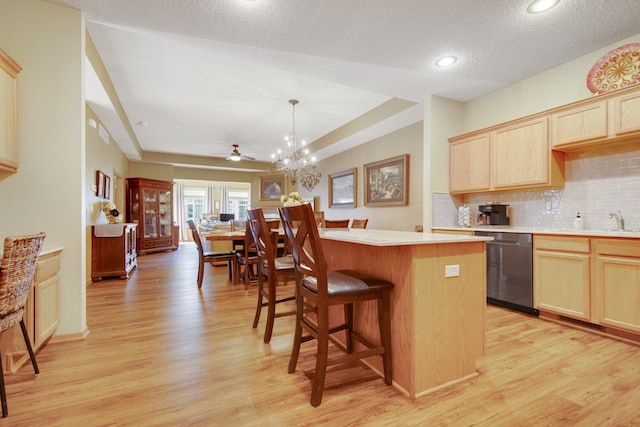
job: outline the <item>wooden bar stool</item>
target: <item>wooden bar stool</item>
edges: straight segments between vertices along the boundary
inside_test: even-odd
[[[294,265],[292,255],[277,257],[277,247],[278,233],[270,231],[279,226],[279,220],[271,221],[266,221],[261,208],[247,210],[248,225],[253,239],[253,243],[259,259],[257,264],[258,284],[258,300],[252,328],[257,328],[262,309],[265,305],[268,309],[264,337],[264,343],[270,343],[275,318],[296,314],[295,309],[283,312],[276,312],[276,305],[285,302],[295,300],[294,289],[290,289],[290,292],[285,292],[284,296],[278,297],[279,290],[277,285],[278,279],[293,279],[294,273]]]
[[[295,372],[301,344],[316,338],[317,345],[316,367],[312,382],[311,405],[316,407],[321,403],[324,387],[327,366],[354,362],[360,359],[377,355],[382,356],[385,384],[392,385],[392,364],[390,295],[394,285],[388,281],[351,270],[327,271],[327,266],[311,205],[304,205],[279,208],[283,226],[292,251],[296,272],[296,321],[293,346],[288,369],[289,373]],[[373,344],[357,333],[354,329],[353,313],[354,303],[367,300],[377,300],[380,345]],[[329,307],[333,305],[343,305],[345,320],[343,324],[329,328]],[[347,354],[328,360],[328,346],[329,340]],[[346,346],[331,336],[337,331],[346,331]],[[354,339],[365,346],[364,350],[354,351]],[[303,330],[308,334],[303,336]]]

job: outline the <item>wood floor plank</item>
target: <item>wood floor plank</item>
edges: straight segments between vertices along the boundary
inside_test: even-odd
[[[496,307],[487,307],[487,352],[477,363],[480,376],[411,401],[364,366],[330,371],[321,407],[310,407],[310,376],[314,367],[314,350],[311,343],[303,346],[296,374],[286,374],[292,339],[293,317],[276,318],[271,344],[263,344],[264,314],[257,330],[251,328],[257,296],[255,286],[247,290],[228,281],[226,267],[207,266],[201,291],[196,287],[197,257],[194,246],[182,245],[178,251],[141,256],[130,280],[106,280],[91,284],[87,290],[87,324],[91,332],[83,342],[51,342],[37,356],[41,373],[36,379],[29,364],[22,367],[15,375],[6,375],[9,417],[0,421],[0,426],[101,426],[105,425],[238,426],[341,426],[356,425],[379,426],[533,426],[544,425],[621,426],[640,425],[640,346],[634,345]]]

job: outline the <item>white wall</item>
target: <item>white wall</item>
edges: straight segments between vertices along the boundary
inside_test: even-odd
[[[83,96],[84,42],[85,26],[81,14],[76,10],[59,6],[40,0],[0,1],[0,46],[22,66],[23,70],[18,77],[19,172],[0,181],[0,236],[26,234],[42,231],[46,232],[45,246],[63,246],[60,276],[60,323],[57,334],[82,334],[86,331],[85,290],[86,265],[85,224],[85,108]]]
[[[324,210],[326,219],[369,218],[368,228],[413,231],[416,224],[421,226],[423,219],[423,123],[419,122],[326,159],[317,163],[322,175],[321,183],[310,192],[299,186],[298,192],[312,202],[314,196],[320,196],[320,210]],[[405,206],[372,207],[364,205],[364,164],[375,162],[400,155],[406,153],[410,154],[409,177],[409,205]],[[343,171],[357,167],[357,208],[328,208],[328,174]]]
[[[629,43],[640,42],[640,34],[634,36],[593,52],[589,54],[546,71],[497,91],[476,99],[465,104],[464,127],[462,134],[553,108],[593,96],[586,86],[587,75],[594,64],[605,54],[618,47]]]

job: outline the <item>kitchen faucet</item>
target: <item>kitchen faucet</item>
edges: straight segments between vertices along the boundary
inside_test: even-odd
[[[611,213],[609,214],[609,218],[614,218],[617,224],[617,231],[624,231],[624,219],[621,214],[621,210],[616,213]]]

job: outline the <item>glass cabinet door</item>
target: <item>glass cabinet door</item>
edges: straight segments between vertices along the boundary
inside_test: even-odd
[[[158,236],[157,219],[157,191],[152,189],[143,189],[142,192],[144,211],[144,238],[154,238]]]
[[[139,217],[140,209],[139,198],[139,194],[137,189],[132,189],[128,191],[130,191],[128,211],[130,214],[131,222],[139,225]]]
[[[167,190],[159,190],[158,194],[159,200],[159,214],[160,236],[163,237],[168,237],[172,236],[172,209],[171,211],[172,203],[172,196],[171,191]]]

